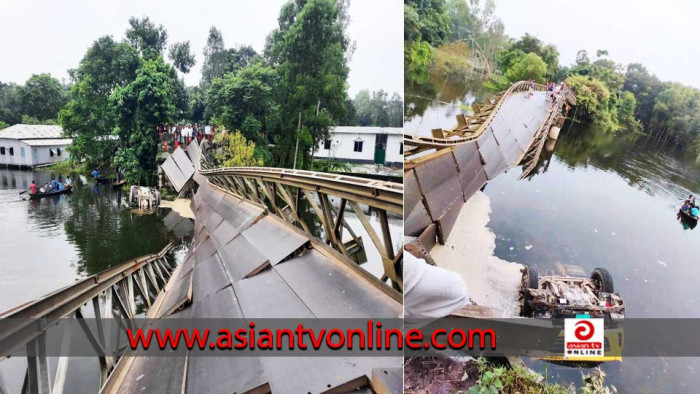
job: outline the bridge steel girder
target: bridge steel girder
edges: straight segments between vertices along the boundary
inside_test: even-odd
[[[329,246],[346,258],[352,261],[353,257],[344,244],[342,234],[344,230],[348,231],[355,245],[363,245],[361,240],[347,223],[344,214],[347,204],[354,211],[381,256],[386,278],[391,279],[393,287],[397,290],[401,290],[403,286],[401,271],[402,255],[395,255],[388,223],[387,212],[403,215],[403,184],[349,176],[309,171],[278,168],[252,167],[234,167],[228,168],[202,169],[200,172],[212,186],[237,197],[254,203],[285,222],[300,229],[313,239],[317,238],[302,219],[299,210],[300,196],[304,196],[322,225],[325,237],[319,244]],[[377,211],[380,226],[379,235],[372,227],[367,217],[358,204],[366,205]],[[340,198],[340,209],[336,209],[330,202],[329,196]],[[200,155],[200,168],[206,168],[205,155]],[[288,208],[289,214],[285,213]]]
[[[109,319],[113,319],[115,307],[113,300],[117,302],[117,307],[123,315],[135,312],[134,303],[135,291],[132,280],[137,282],[137,289],[144,301],[144,305],[151,306],[162,291],[152,280],[153,266],[170,274],[173,268],[160,262],[174,245],[170,243],[158,253],[146,255],[113,267],[37,299],[0,314],[0,361],[4,360],[14,352],[27,348],[27,369],[23,386],[23,392],[34,393],[62,393],[69,356],[60,356],[54,382],[49,381],[50,376],[48,369],[45,340],[47,331],[65,318],[75,317],[92,345],[98,354],[101,378],[100,387],[105,382],[117,360],[110,355],[105,354],[106,340],[111,337],[109,330],[110,324],[103,324]],[[96,328],[97,332],[93,333],[84,321],[81,308],[90,303],[95,314]],[[105,299],[103,307],[100,302],[101,297]],[[152,282],[146,282],[147,276]],[[123,316],[129,320],[132,316]],[[149,270],[151,274],[144,276]]]
[[[481,152],[481,137],[487,134],[496,115],[507,99],[517,92],[525,91],[529,88],[527,80],[513,84],[494,103],[490,100],[483,106],[475,108],[476,116],[468,119],[462,115],[457,116],[458,125],[450,130],[434,129],[432,137],[405,135],[404,144],[409,147],[404,154],[404,178],[407,182],[406,191],[407,211],[403,222],[408,235],[423,238],[429,236],[425,232],[435,232],[439,241],[443,244],[451,229],[461,206],[468,200],[470,196],[491,178],[488,174],[473,173],[473,168],[460,163],[461,154],[470,150],[466,145],[475,145],[472,154],[478,155],[485,169],[486,161]],[[550,112],[538,126],[524,152],[516,159],[516,163],[522,164],[524,168],[521,178],[525,177],[535,168],[550,128],[558,117],[569,92],[559,95]],[[421,184],[420,171],[430,174],[436,172],[443,174],[444,182],[435,184],[433,176],[426,176],[427,184]],[[469,135],[460,135],[460,130],[479,124],[477,128],[471,129]],[[536,84],[535,91],[547,91],[547,86]],[[445,138],[434,137],[438,135]]]

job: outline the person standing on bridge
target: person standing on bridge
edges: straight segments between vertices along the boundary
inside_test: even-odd
[[[529,83],[529,87],[528,92],[529,90],[528,97],[528,98],[533,96],[534,95],[535,81],[534,79],[531,79]]]

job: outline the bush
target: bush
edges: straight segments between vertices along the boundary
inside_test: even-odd
[[[413,41],[404,49],[406,80],[420,85],[426,82],[429,77],[429,71],[432,64],[434,56],[432,47],[427,42],[419,41]]]
[[[449,75],[462,77],[466,78],[471,70],[472,66],[468,59],[470,54],[470,50],[468,44],[463,41],[457,41],[444,44],[434,50],[434,59],[433,68],[441,74],[447,76]]]
[[[256,145],[251,141],[249,141],[238,131],[226,134],[222,133],[217,134],[214,139],[214,145],[220,148],[214,156],[218,166],[227,167],[236,167],[259,166],[263,166],[263,160],[255,158],[255,153]]]
[[[536,53],[529,53],[513,63],[511,67],[506,71],[505,76],[512,82],[516,82],[526,80],[535,79],[536,82],[543,83],[545,80],[545,76],[547,72],[547,65]]]

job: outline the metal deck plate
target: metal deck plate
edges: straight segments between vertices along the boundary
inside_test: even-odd
[[[182,148],[178,147],[179,148],[175,149],[171,157],[173,158],[176,164],[187,181],[194,175],[195,170],[193,165],[191,161]]]
[[[239,280],[255,274],[269,264],[267,257],[263,256],[259,251],[242,236],[238,236],[219,250],[219,254],[223,262],[225,268],[232,280]]]
[[[169,180],[173,185],[177,192],[180,192],[184,186],[186,184],[187,180],[180,170],[172,157],[169,157],[161,166],[165,174]]]
[[[246,318],[314,318],[314,315],[294,291],[285,281],[273,268],[250,278],[234,282],[233,286],[240,305]],[[326,296],[318,293],[318,297]]]
[[[171,357],[139,357],[135,358],[127,374],[118,390],[119,393],[136,393],[141,394],[146,393],[163,394],[178,393],[182,392],[183,383],[185,371],[185,356]]]
[[[492,179],[500,173],[508,168],[508,165],[502,152],[490,128],[477,141],[479,150],[485,162],[485,168],[488,179]]]
[[[413,169],[405,174],[404,180],[405,184],[405,192],[404,211],[406,214],[404,221],[404,230],[407,236],[417,236],[424,228],[432,223],[431,219],[423,203],[422,198],[416,178]]]
[[[182,279],[174,283],[165,294],[165,298],[163,304],[158,312],[157,317],[159,318],[168,315],[183,305],[191,301],[192,287],[192,269],[182,277]]]
[[[272,265],[277,264],[308,241],[307,238],[287,228],[282,224],[271,218],[265,217],[241,233],[246,239],[264,255],[267,257]]]
[[[260,209],[245,203],[240,203],[235,206],[228,212],[224,215],[224,219],[228,221],[229,223],[240,231],[243,231],[259,217],[263,214]]]
[[[277,357],[262,357],[260,359],[269,380],[272,393],[321,393],[349,382],[356,380],[356,387],[361,387],[362,383],[368,382],[373,369],[385,367],[401,368],[402,364],[402,358],[359,357],[347,358],[336,357],[332,358],[324,357],[298,357],[293,359]],[[351,391],[352,387],[345,390]]]
[[[223,319],[224,318],[229,319],[244,318],[243,314],[232,287],[228,286],[218,291],[212,291],[210,294],[194,299],[191,309],[192,309],[191,315],[193,319],[206,319],[211,318]],[[197,321],[195,320],[193,326],[197,328]],[[216,286],[210,286],[212,290]]]
[[[216,253],[204,260],[199,260],[194,269],[193,284],[193,299],[195,303],[209,295],[214,293],[231,283],[225,272],[223,265],[218,254]],[[229,317],[226,315],[221,315],[215,317]]]
[[[238,235],[239,231],[226,221],[222,221],[216,228],[210,230],[210,233],[220,247],[226,245]]]
[[[463,193],[458,178],[456,162],[451,154],[444,154],[414,169],[422,191],[426,198],[430,215],[434,221],[441,217],[449,206],[458,199],[463,199]]]
[[[401,314],[402,306],[380,290],[347,269],[331,262],[325,256],[315,251],[310,251],[300,257],[295,258],[273,267],[279,274],[309,308],[314,315],[326,318],[358,318],[397,317]]]

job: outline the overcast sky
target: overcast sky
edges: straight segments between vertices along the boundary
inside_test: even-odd
[[[195,86],[199,81],[204,47],[210,26],[214,25],[222,31],[226,46],[249,44],[258,51],[262,51],[267,35],[276,27],[280,8],[285,0],[170,0],[166,1],[144,0],[108,1],[80,0],[0,0],[0,81],[22,84],[33,74],[47,72],[60,79],[68,78],[66,70],[76,67],[92,42],[100,36],[110,35],[121,41],[128,26],[129,17],[146,15],[167,29],[169,44],[189,39],[198,63],[185,77],[186,84]],[[359,90],[364,89],[403,93],[403,2],[399,0],[351,0],[349,35],[356,43],[356,50],[350,63],[349,90],[352,97]]]
[[[612,60],[625,65],[631,62],[639,62],[662,80],[674,81],[700,88],[700,1],[694,0],[635,0],[597,0],[575,1],[549,0],[495,0],[497,14],[505,24],[506,33],[513,37],[519,37],[526,33],[533,34],[545,42],[555,44],[560,52],[560,64],[573,64],[577,50],[584,49],[593,57],[597,49],[607,49]]]

